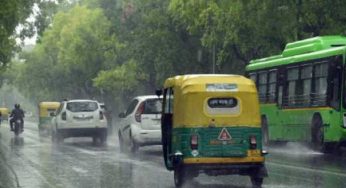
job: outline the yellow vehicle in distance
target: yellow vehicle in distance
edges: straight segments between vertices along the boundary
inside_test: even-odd
[[[0,107],[0,111],[2,120],[8,120],[9,114],[10,113],[8,108],[4,107]]]
[[[60,106],[60,102],[40,102],[38,106],[39,114],[39,125],[38,123],[39,133],[40,135],[49,134],[51,130],[51,125],[52,115],[51,117],[52,112],[55,112]]]
[[[265,156],[266,152],[262,150],[262,136],[258,96],[256,88],[253,81],[242,76],[236,75],[184,75],[172,77],[166,80],[164,84],[163,95],[163,109],[161,121],[163,152],[166,169],[174,171],[174,180],[176,187],[182,186],[184,182],[203,173],[211,176],[236,174],[249,176],[252,183],[253,187],[261,187],[263,182],[263,178],[267,176],[267,171],[265,167]],[[156,94],[161,95],[163,90],[158,90]]]

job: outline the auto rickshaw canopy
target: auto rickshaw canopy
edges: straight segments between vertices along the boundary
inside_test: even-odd
[[[258,97],[256,87],[253,81],[244,77],[239,75],[213,74],[204,74],[199,75],[182,75],[169,78],[165,81],[164,88],[172,88],[174,93],[173,102],[173,127],[177,128],[182,127],[198,127],[213,126],[217,127],[232,126],[239,126],[260,127],[260,117]],[[236,99],[238,109],[233,113],[226,108],[215,109],[220,111],[222,113],[210,113],[210,105],[209,101],[215,99],[230,99],[228,98]]]
[[[9,109],[5,107],[1,107],[0,110],[0,111],[3,117],[4,116],[8,116],[9,112]]]
[[[54,111],[60,107],[60,102],[40,102],[38,106],[39,108],[39,116],[42,117],[46,117],[50,116],[49,113],[49,112]]]

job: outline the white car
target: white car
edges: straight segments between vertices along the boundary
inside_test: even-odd
[[[68,101],[63,101],[60,106],[54,114],[54,118],[52,120],[52,140],[55,142],[60,142],[69,137],[92,137],[95,143],[98,137],[102,144],[107,140],[107,124],[106,119],[104,115],[103,110],[102,111],[100,105],[97,101],[91,100],[70,100]]]
[[[162,99],[157,96],[153,95],[147,96],[139,96],[134,98],[129,105],[126,111],[119,114],[120,122],[118,133],[120,148],[123,152],[125,148],[129,148],[131,152],[136,152],[140,146],[157,145],[161,145],[161,117],[162,103]]]

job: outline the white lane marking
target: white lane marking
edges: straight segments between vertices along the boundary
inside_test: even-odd
[[[80,173],[84,174],[88,173],[88,170],[83,169],[75,166],[73,166],[72,169],[77,172]]]

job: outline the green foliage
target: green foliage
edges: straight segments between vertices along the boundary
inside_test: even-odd
[[[29,16],[32,11],[33,3],[34,5],[35,0],[0,0],[0,42],[0,65],[2,66],[9,62],[15,48],[15,40],[14,33],[15,29],[19,23],[25,23],[25,19]]]
[[[57,100],[62,98],[83,97],[98,97],[116,103],[118,107],[135,95],[152,94],[156,88],[161,86],[167,77],[179,74],[211,73],[214,48],[217,68],[216,73],[223,73],[242,74],[245,66],[252,59],[280,53],[284,47],[286,43],[305,38],[318,35],[344,34],[346,30],[345,26],[346,16],[345,10],[346,2],[338,0],[332,2],[320,0],[298,0],[294,1],[254,0],[210,0],[206,1],[186,0],[93,0],[67,1],[61,0],[58,7],[49,1],[40,4],[42,11],[39,15],[36,27],[41,38],[33,51],[22,55],[26,62],[14,64],[10,69],[18,73],[8,74],[9,78],[15,83],[29,96],[37,101],[45,99]]]
[[[16,83],[20,89],[37,101],[48,100],[59,100],[64,98],[91,97],[99,92],[92,87],[92,80],[104,66],[105,58],[110,56],[105,55],[109,50],[115,47],[115,38],[108,35],[110,24],[100,9],[91,10],[85,7],[77,6],[66,12],[60,12],[54,17],[52,27],[47,30],[43,35],[41,43],[37,44],[35,48],[31,53],[22,55],[27,61],[18,67],[19,74],[16,78]]]

